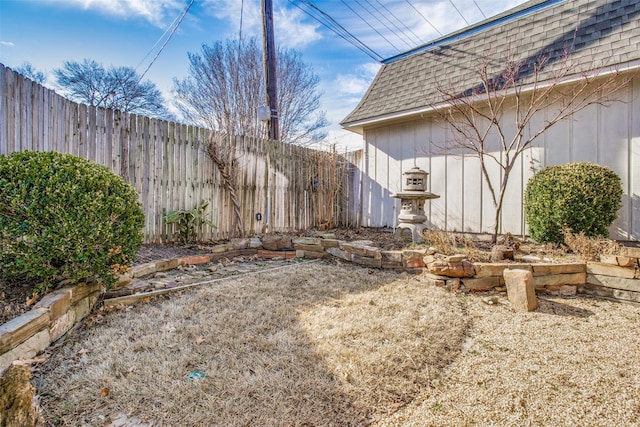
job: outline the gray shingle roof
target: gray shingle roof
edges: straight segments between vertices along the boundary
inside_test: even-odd
[[[480,83],[475,69],[488,58],[497,74],[503,66],[507,58],[520,60],[533,59],[542,54],[558,57],[569,47],[576,73],[590,69],[628,63],[640,59],[640,0],[535,0],[523,4],[502,14],[452,34],[397,58],[383,65],[360,103],[341,123],[345,127],[354,126],[360,121],[374,120],[383,116],[418,110],[443,101],[439,87],[455,88],[459,93],[467,92]],[[548,74],[553,71],[553,60],[545,70]],[[527,76],[525,72],[522,79],[526,83]]]

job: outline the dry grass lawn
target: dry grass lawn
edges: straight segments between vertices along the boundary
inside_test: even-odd
[[[100,321],[70,334],[52,353],[49,361],[35,370],[33,384],[38,388],[47,422],[56,425],[110,425],[115,420],[136,418],[153,426],[364,425],[500,425],[640,425],[640,307],[592,299],[543,299],[537,313],[515,314],[507,304],[486,305],[480,297],[454,295],[422,283],[418,277],[356,267],[311,263],[186,291],[106,315]],[[207,375],[204,379],[192,381],[186,377],[197,370]]]

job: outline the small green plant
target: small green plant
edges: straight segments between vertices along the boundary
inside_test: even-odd
[[[205,212],[209,202],[203,201],[191,210],[179,210],[169,213],[165,218],[167,225],[176,224],[177,229],[176,233],[182,242],[186,244],[196,241],[198,233],[202,233],[204,225],[208,225],[215,229],[216,227],[208,218],[209,214]]]
[[[107,286],[115,282],[117,275],[127,270],[142,242],[142,230],[144,218],[135,189],[105,167],[75,156],[53,152],[40,152],[25,151],[0,156],[0,279],[8,283],[34,283],[33,293],[37,293],[64,280],[99,280]]]
[[[579,162],[545,168],[536,173],[528,182],[524,200],[526,217],[531,238],[540,243],[564,243],[563,229],[567,227],[574,234],[584,233],[585,237],[605,237],[609,234],[607,229],[615,219],[621,204],[622,189],[620,178],[608,167],[585,162]]]

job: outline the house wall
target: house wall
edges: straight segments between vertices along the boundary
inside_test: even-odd
[[[402,173],[415,165],[429,173],[429,191],[441,196],[425,205],[431,225],[441,230],[480,233],[491,233],[495,211],[486,184],[482,176],[478,158],[470,154],[445,152],[441,147],[452,138],[451,131],[442,123],[437,123],[433,118],[425,117],[416,120],[374,128],[365,128],[365,151],[363,184],[362,225],[372,227],[396,227],[401,201],[390,196],[401,190]],[[501,218],[500,233],[527,234],[522,203],[527,181],[535,171],[547,166],[579,161],[587,161],[611,167],[621,178],[623,187],[623,202],[617,219],[610,229],[610,237],[622,240],[640,240],[640,83],[637,78],[632,85],[618,93],[617,101],[607,106],[593,105],[575,115],[572,119],[557,123],[531,145],[519,159],[510,177]],[[494,182],[498,182],[500,175],[498,165],[492,164],[489,171]],[[551,110],[533,119],[531,130],[539,128],[535,122],[540,123]],[[505,113],[504,124],[509,122],[510,113]]]

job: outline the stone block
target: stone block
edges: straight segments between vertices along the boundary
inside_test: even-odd
[[[514,249],[507,247],[503,245],[496,245],[491,248],[490,260],[493,262],[499,262],[505,260],[514,260]]]
[[[48,309],[44,308],[33,308],[32,310],[5,323],[0,326],[0,354],[7,352],[18,345],[28,340],[38,332],[48,327],[50,322],[49,313]]]
[[[636,292],[640,292],[640,279],[633,279],[623,278],[608,276],[593,274],[587,274],[586,282],[592,284],[610,288],[618,289],[628,291]]]
[[[167,271],[175,269],[180,266],[180,263],[178,258],[173,258],[175,259],[165,259],[156,261],[155,266],[156,264],[156,272],[160,272]]]
[[[235,250],[235,249],[234,245],[233,245],[229,243],[225,244],[221,244],[214,246],[210,249],[212,254],[220,254],[231,251]]]
[[[484,291],[488,291],[492,290],[497,287],[502,285],[502,277],[492,276],[487,277],[473,278],[465,278],[461,279],[462,284],[465,289],[475,292]]]
[[[54,342],[64,335],[68,330],[72,328],[76,321],[75,314],[74,310],[69,310],[61,316],[54,320],[52,322],[49,328],[49,332],[51,341]]]
[[[326,249],[327,253],[337,258],[345,260],[350,261],[350,255],[346,252],[343,250],[337,247],[330,247]]]
[[[336,239],[322,239],[321,241],[321,245],[325,248],[336,247],[336,248],[340,246],[340,241]]]
[[[467,261],[456,262],[436,261],[427,265],[430,273],[450,277],[455,277],[459,278],[464,277],[473,277],[475,273],[473,264]]]
[[[262,247],[267,250],[272,250],[293,249],[292,239],[288,236],[271,235],[267,235],[262,237]]]
[[[621,255],[624,256],[633,258],[638,259],[640,259],[640,247],[622,247],[621,250]]]
[[[402,262],[384,261],[381,260],[381,268],[384,269],[391,270],[402,271],[404,270],[404,266]]]
[[[129,272],[133,278],[143,277],[157,272],[156,267],[156,262],[150,262],[152,263],[147,263],[131,267]]]
[[[507,269],[518,269],[532,271],[532,267],[530,264],[520,263],[474,263],[475,271],[475,277],[503,276],[503,271]]]
[[[423,249],[404,249],[402,252],[403,261],[405,261],[417,259],[423,260],[426,255],[428,250],[425,248]]]
[[[636,303],[640,303],[640,292],[627,291],[618,289],[611,288],[588,283],[583,285],[578,286],[578,293],[583,294],[614,299],[618,300],[635,302]]]
[[[104,291],[103,287],[97,283],[92,283],[90,284],[86,283],[82,283],[75,286],[69,288],[71,291],[71,303],[72,305],[90,295],[95,293]]]
[[[400,263],[402,266],[402,258],[403,252],[401,251],[381,251],[381,258],[382,262],[389,262]]]
[[[445,286],[447,281],[447,277],[440,276],[429,273],[426,273],[422,275],[421,274],[420,279],[430,285],[443,287]]]
[[[299,238],[294,238],[292,239],[292,243],[295,248],[295,245],[320,245],[321,247],[321,239],[317,238],[309,237],[297,237]]]
[[[23,358],[27,359],[32,358],[47,348],[51,343],[48,328],[38,332],[20,344],[6,351],[0,350],[0,372],[4,370],[11,365],[13,361]]]
[[[373,241],[367,240],[359,240],[355,241],[348,242],[344,241],[340,241],[339,243],[341,250],[343,245],[352,245],[369,246],[373,245]]]
[[[351,254],[351,262],[361,265],[367,266],[370,267],[381,268],[381,259],[377,258],[362,256],[355,254]]]
[[[320,244],[300,244],[294,243],[294,247],[296,250],[311,251],[318,252],[322,252],[324,251],[324,247]]]
[[[282,251],[262,250],[258,250],[257,256],[261,258],[268,259],[278,258],[279,257],[285,259],[290,259],[295,258],[296,255],[295,251]]]
[[[341,249],[345,251],[350,254],[358,255],[358,256],[374,258],[380,260],[381,260],[381,249],[377,247],[372,246],[357,242],[353,242],[351,243],[346,243],[342,244]]]
[[[92,307],[88,297],[83,299],[72,305],[71,310],[74,313],[76,321],[79,321],[85,317],[90,313]]]
[[[130,272],[125,273],[119,276],[118,277],[116,281],[112,286],[111,284],[111,288],[117,288],[124,287],[128,285],[132,282],[133,278]]]
[[[592,262],[588,262],[586,268],[587,273],[592,274],[616,277],[630,279],[635,279],[639,278],[638,270],[634,268],[622,267],[617,265],[613,265],[605,263]]]
[[[533,270],[533,275],[536,276],[559,274],[586,273],[586,265],[583,263],[566,263],[562,264],[544,263],[538,263],[536,264],[532,264],[531,266]]]
[[[302,258],[313,259],[320,259],[324,258],[328,256],[326,252],[322,251],[311,251],[307,250],[301,251],[296,250],[296,256],[299,257],[297,253],[302,252],[303,254]]]
[[[234,249],[240,250],[238,249],[245,249],[249,247],[249,239],[247,238],[234,238],[230,240],[230,244],[234,247]]]
[[[534,276],[533,282],[536,288],[541,288],[549,286],[570,285],[577,285],[582,284],[586,282],[586,273],[572,273],[570,274],[556,274],[540,276]]]
[[[184,257],[179,258],[178,261],[181,266],[206,264],[211,262],[211,257],[208,253],[204,255],[195,255]]]
[[[503,274],[507,290],[508,299],[515,310],[527,312],[533,311],[538,307],[538,303],[536,295],[531,271],[525,270],[505,270]]]
[[[467,259],[467,256],[463,254],[453,254],[455,255],[448,256],[444,258],[444,261],[450,263],[459,263]]]
[[[600,255],[600,262],[602,263],[620,266],[621,267],[634,267],[636,263],[636,259],[632,257],[613,255]]]
[[[262,240],[256,237],[252,237],[254,238],[249,238],[247,249],[259,249],[263,247]]]
[[[426,267],[423,260],[419,258],[413,258],[415,259],[410,259],[403,261],[403,265],[407,268],[422,268]]]
[[[44,296],[33,308],[46,308],[49,312],[50,320],[55,320],[66,312],[67,312],[71,304],[71,290],[67,288],[58,290]]]
[[[37,425],[44,425],[43,421],[39,415],[37,404],[35,397],[36,389],[30,384],[31,370],[30,366],[22,365],[11,365],[0,378],[0,425],[8,426],[34,427]]]

